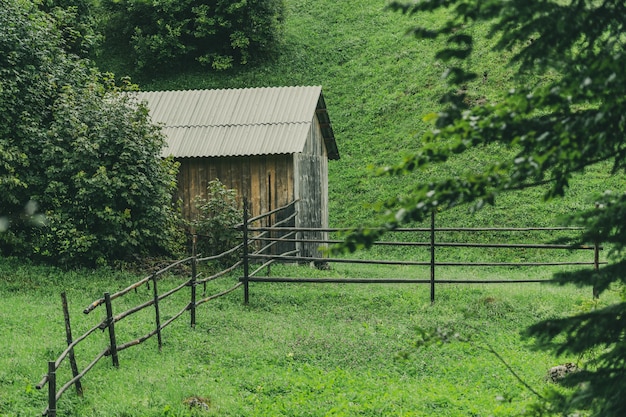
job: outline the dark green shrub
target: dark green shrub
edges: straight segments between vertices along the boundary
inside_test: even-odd
[[[250,61],[260,59],[274,51],[281,36],[284,16],[284,0],[164,0],[160,1],[148,0],[104,0],[103,5],[110,15],[106,31],[107,36],[116,38],[118,44],[127,43],[131,45],[134,53],[135,63],[140,69],[152,69],[156,67],[174,67],[178,64],[195,61],[217,70],[227,69],[236,64],[246,64]]]
[[[114,79],[91,68],[89,63],[65,52],[63,37],[51,16],[37,10],[32,3],[9,0],[0,14],[0,143],[0,205],[4,231],[0,236],[0,254],[17,255],[41,261],[66,265],[96,265],[142,256],[168,254],[176,250],[179,231],[171,197],[175,186],[176,166],[173,161],[160,159],[160,152],[164,139],[159,129],[151,124],[145,107],[133,101],[125,92],[131,85],[116,86]],[[37,203],[39,212],[46,215],[44,226],[34,227],[25,209],[32,200]]]
[[[198,235],[197,250],[202,256],[211,256],[220,254],[236,246],[241,243],[241,232],[234,227],[243,221],[243,215],[236,202],[236,191],[225,186],[218,180],[214,180],[208,183],[207,192],[207,198],[197,196],[194,202],[198,212],[196,219],[190,222],[191,229]],[[223,265],[230,264],[237,260],[240,255],[238,251],[229,256],[225,257],[219,263]]]
[[[102,37],[98,30],[98,24],[95,11],[97,7],[94,0],[38,0],[38,5],[41,10],[54,17],[54,21],[57,28],[60,32],[63,40],[65,50],[80,56],[88,56],[94,54],[96,49],[100,44]]]

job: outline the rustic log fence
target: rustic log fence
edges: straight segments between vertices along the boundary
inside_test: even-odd
[[[61,294],[65,323],[67,347],[56,360],[48,362],[48,372],[36,386],[38,390],[48,384],[48,407],[43,411],[42,416],[56,417],[58,400],[73,384],[79,397],[83,395],[81,380],[103,357],[110,356],[114,367],[119,367],[119,352],[140,344],[156,335],[159,351],[162,347],[162,330],[189,311],[191,328],[196,326],[196,308],[209,301],[224,296],[243,286],[244,303],[249,303],[250,282],[315,283],[343,283],[430,284],[430,301],[435,302],[435,284],[448,284],[532,283],[546,281],[541,279],[520,279],[504,280],[500,279],[462,280],[436,279],[436,268],[444,266],[453,267],[467,266],[482,267],[502,266],[510,267],[564,266],[569,265],[590,266],[596,269],[607,262],[600,261],[599,254],[603,247],[596,245],[574,245],[550,243],[488,243],[442,242],[436,240],[437,234],[450,232],[461,233],[490,232],[539,232],[574,231],[582,229],[563,227],[502,228],[435,228],[435,214],[431,217],[430,228],[398,228],[389,233],[428,234],[429,239],[425,241],[377,241],[375,245],[398,247],[428,247],[429,260],[419,261],[384,260],[299,256],[299,245],[310,244],[325,246],[341,242],[341,240],[305,238],[311,231],[319,236],[351,230],[346,228],[309,228],[285,227],[297,214],[294,202],[253,218],[248,217],[247,203],[244,202],[243,222],[237,226],[242,232],[242,243],[218,255],[201,258],[195,252],[195,236],[192,256],[173,263],[158,271],[113,294],[107,292],[84,309],[83,313],[88,314],[103,304],[106,308],[106,318],[77,338],[73,339],[66,293]],[[428,267],[430,276],[423,279],[401,278],[330,278],[270,277],[271,265],[276,262],[325,264],[338,263],[381,265],[396,265]],[[437,260],[436,249],[444,247],[488,248],[497,249],[580,250],[593,252],[593,261],[489,262],[446,262]],[[116,323],[150,306],[154,306],[155,320],[155,329],[134,340],[119,345],[116,334]],[[76,362],[74,348],[97,330],[107,331],[109,344],[80,372]],[[152,299],[114,316],[112,302],[144,285],[152,286]],[[157,291],[159,278],[169,270],[185,264],[191,264],[191,277],[177,286],[161,294]],[[188,287],[190,302],[165,322],[161,324],[160,301]],[[209,277],[201,278],[197,270],[198,263],[220,259],[241,250],[241,259],[232,265]],[[206,295],[207,283],[229,274],[241,267],[243,274],[235,285],[216,294]],[[58,389],[57,371],[67,357],[73,377]],[[197,288],[203,284],[202,298],[198,299]],[[265,268],[268,276],[261,277],[257,274]],[[255,226],[255,224],[267,224],[270,226]],[[279,246],[287,249],[278,252]]]
[[[93,302],[82,311],[87,315],[103,304],[106,308],[106,318],[102,321],[77,338],[73,340],[70,321],[70,317],[66,294],[61,293],[65,323],[67,347],[56,360],[48,362],[48,372],[35,387],[41,390],[47,383],[48,387],[48,405],[41,416],[56,417],[57,413],[57,403],[63,393],[74,385],[78,396],[82,396],[82,387],[81,380],[103,357],[110,356],[114,367],[119,367],[119,353],[128,348],[141,344],[156,335],[159,352],[162,348],[162,330],[188,311],[190,312],[190,327],[196,327],[196,308],[204,303],[232,292],[244,284],[240,282],[221,292],[206,296],[206,284],[231,272],[241,265],[243,261],[238,261],[231,266],[217,273],[205,278],[201,278],[197,271],[197,263],[202,262],[216,260],[242,249],[243,245],[239,245],[219,255],[202,258],[195,254],[195,248],[191,257],[175,262],[156,272],[113,294],[106,292],[103,297]],[[116,331],[116,323],[142,310],[154,306],[155,320],[155,329],[134,340],[119,344],[117,340]],[[107,330],[109,343],[80,373],[77,365],[74,348],[97,330]],[[113,301],[144,285],[152,286],[152,299],[118,314],[114,316],[112,300]],[[166,321],[162,323],[159,303],[165,299],[189,286],[190,302]],[[159,293],[158,286],[159,278],[172,269],[185,264],[191,264],[191,277],[177,286],[163,293]],[[69,361],[73,377],[58,389],[57,371],[67,357]],[[199,285],[204,285],[203,298],[198,299],[196,290]]]

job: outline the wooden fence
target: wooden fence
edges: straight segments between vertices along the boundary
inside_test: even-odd
[[[192,256],[174,263],[148,276],[120,291],[113,294],[106,292],[103,297],[95,301],[85,308],[83,312],[88,314],[103,304],[106,308],[106,318],[102,321],[77,338],[73,339],[67,300],[65,293],[61,294],[64,313],[67,347],[55,361],[49,361],[47,374],[43,378],[35,387],[41,390],[47,383],[48,387],[48,407],[43,411],[42,416],[56,417],[57,411],[57,400],[74,384],[78,396],[82,396],[82,387],[81,380],[103,357],[110,356],[114,367],[119,367],[119,352],[142,343],[156,335],[160,351],[162,347],[162,330],[184,314],[189,311],[191,328],[196,326],[196,311],[197,307],[209,301],[227,294],[242,286],[241,282],[228,289],[206,297],[206,283],[221,277],[241,266],[242,261],[238,261],[234,265],[206,278],[201,278],[197,271],[198,262],[217,260],[242,249],[241,244],[223,253],[215,256],[201,258],[194,253]],[[120,321],[148,307],[153,307],[155,315],[155,329],[134,340],[119,344],[117,338],[115,328]],[[97,330],[107,330],[109,344],[80,372],[77,364],[74,349],[77,345],[93,334]],[[123,296],[143,285],[152,286],[153,297],[144,303],[114,315],[112,301]],[[171,269],[186,264],[191,265],[191,277],[176,287],[159,295],[158,284],[159,278]],[[166,321],[162,323],[159,302],[184,289],[189,289],[190,302]],[[69,361],[73,377],[57,390],[57,371],[66,358]],[[204,285],[205,291],[199,300],[197,290],[198,285]]]
[[[548,232],[581,230],[573,228],[436,228],[434,214],[428,228],[408,228],[396,229],[390,233],[428,234],[428,241],[379,241],[374,244],[395,247],[428,247],[429,259],[422,261],[381,260],[320,257],[315,258],[299,256],[299,246],[315,244],[322,246],[338,243],[340,240],[306,238],[313,232],[317,236],[350,230],[343,228],[297,228],[283,226],[297,216],[293,203],[253,218],[249,218],[245,203],[243,221],[238,227],[242,232],[242,243],[219,255],[202,258],[193,253],[191,257],[176,262],[114,294],[107,293],[84,309],[83,313],[88,314],[103,304],[106,308],[106,318],[77,338],[73,339],[66,296],[61,294],[65,321],[67,347],[56,360],[48,362],[48,372],[36,386],[39,390],[48,384],[48,405],[42,416],[56,417],[57,401],[74,384],[78,396],[82,395],[81,379],[104,357],[110,356],[114,367],[119,367],[119,352],[142,343],[156,335],[160,351],[162,344],[162,330],[189,310],[190,316],[190,326],[195,328],[197,307],[213,299],[223,296],[243,286],[245,303],[249,303],[249,286],[251,282],[331,283],[377,283],[430,284],[430,301],[435,302],[435,284],[518,283],[541,282],[537,279],[505,280],[446,280],[436,279],[436,268],[443,266],[464,266],[487,267],[495,266],[524,267],[577,265],[597,268],[607,262],[601,262],[599,256],[602,247],[595,245],[574,245],[546,243],[474,243],[437,241],[436,237],[441,233],[512,232]],[[269,276],[270,265],[275,262],[308,263],[343,263],[381,265],[399,265],[429,267],[429,277],[422,279],[396,278],[327,278],[273,277]],[[497,249],[580,250],[593,252],[593,260],[586,262],[552,261],[528,262],[445,262],[437,260],[436,249],[442,247],[490,248]],[[148,307],[154,307],[156,328],[143,336],[124,343],[118,343],[115,330],[116,323]],[[82,371],[78,370],[74,350],[77,345],[99,329],[108,331],[108,344]],[[124,312],[114,315],[112,302],[143,285],[151,285],[153,298]],[[165,293],[159,294],[158,281],[163,274],[182,264],[191,264],[191,278]],[[188,287],[190,302],[162,324],[159,303],[166,298]],[[229,267],[209,277],[201,279],[197,271],[198,263],[222,258],[241,250],[241,259]],[[206,283],[226,275],[241,266],[243,273],[237,284],[221,292],[206,297]],[[65,360],[69,360],[73,377],[57,390],[56,372]],[[205,289],[202,298],[198,299],[197,288],[202,283]],[[268,273],[263,277],[257,275],[265,268]],[[254,226],[262,222],[271,225],[266,227]]]

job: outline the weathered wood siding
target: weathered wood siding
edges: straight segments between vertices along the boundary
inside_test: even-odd
[[[293,157],[289,155],[268,155],[264,156],[205,158],[183,158],[179,160],[180,166],[178,177],[178,196],[182,201],[183,216],[189,219],[198,214],[193,202],[196,196],[202,196],[206,198],[207,185],[211,180],[218,179],[227,187],[237,190],[237,199],[241,208],[244,196],[248,199],[251,217],[264,213],[289,203],[294,200],[294,178]]]
[[[324,228],[328,227],[328,159],[325,147],[323,143],[322,135],[318,120],[314,117],[310,132],[303,152],[294,155],[294,164],[296,172],[295,196],[298,200],[296,207],[298,214],[296,221],[296,227],[305,227]],[[300,256],[317,257],[321,255],[319,249],[320,243],[303,243],[298,245]],[[299,236],[304,239],[311,239],[322,240],[328,238],[328,233],[310,232],[304,232]]]
[[[297,218],[284,226],[323,228],[328,227],[328,157],[318,119],[315,115],[303,151],[292,155],[275,155],[236,157],[198,158],[181,158],[178,179],[178,196],[182,201],[183,216],[188,219],[192,219],[198,214],[193,201],[198,196],[206,197],[207,184],[212,180],[218,179],[229,188],[237,190],[238,203],[241,208],[245,196],[248,201],[248,206],[251,217],[268,212],[298,199],[295,207]],[[320,257],[319,243],[303,243],[298,245],[301,256]],[[328,233],[303,232],[298,237],[305,239],[328,239]],[[273,224],[287,217],[291,213],[283,213],[274,217],[261,225]],[[294,245],[282,244],[274,248],[273,253],[294,249]]]

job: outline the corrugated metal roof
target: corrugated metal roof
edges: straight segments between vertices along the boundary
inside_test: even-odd
[[[169,146],[163,150],[163,156],[188,157],[261,155],[270,154],[290,154],[302,151],[315,114],[321,111],[326,117],[324,100],[319,85],[310,87],[277,87],[238,89],[138,92],[137,96],[139,100],[146,101],[153,121],[162,125]],[[338,159],[339,155],[330,123],[327,117],[323,121],[323,135],[330,159]]]
[[[177,157],[264,155],[271,154],[288,154],[302,151],[310,126],[310,122],[282,124],[240,125],[218,126],[192,126],[164,127],[162,130],[168,138],[168,148],[163,151],[167,155],[173,155]]]

